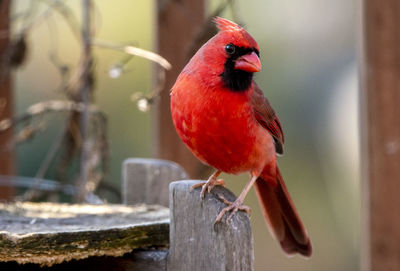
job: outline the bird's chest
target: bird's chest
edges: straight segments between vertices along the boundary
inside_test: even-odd
[[[241,100],[230,97],[226,97],[226,99],[211,99],[202,105],[198,104],[198,110],[204,113],[199,118],[196,113],[191,116],[192,128],[199,137],[197,140],[200,142],[205,141],[210,144],[217,143],[225,147],[226,152],[237,150],[239,148],[247,148],[254,138],[254,120],[252,110],[249,104]]]
[[[184,97],[179,99],[179,103],[174,104],[177,108],[173,109],[173,114],[175,125],[180,136],[185,143],[200,160],[226,172],[236,173],[248,170],[254,167],[255,161],[260,160],[264,152],[262,148],[257,148],[257,145],[262,145],[267,133],[261,129],[254,117],[247,93],[218,92],[212,92],[207,95],[203,96],[198,93],[183,103]]]

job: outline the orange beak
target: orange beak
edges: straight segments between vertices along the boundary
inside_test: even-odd
[[[257,72],[261,71],[261,65],[260,60],[256,53],[254,52],[249,53],[251,54],[247,54],[240,57],[236,60],[234,67],[235,70],[241,70],[249,72]]]

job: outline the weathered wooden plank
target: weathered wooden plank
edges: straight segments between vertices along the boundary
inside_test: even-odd
[[[45,203],[20,203],[11,205],[0,204],[0,262],[15,261],[19,263],[33,263],[50,266],[65,261],[83,259],[92,256],[102,256],[106,255],[118,257],[137,248],[168,246],[169,218],[169,210],[161,206],[151,206],[143,205],[134,207],[118,205],[76,205]]]
[[[173,181],[185,179],[188,177],[186,173],[182,167],[175,163],[170,161],[154,159],[144,159],[132,158],[124,161],[123,166],[123,176],[122,187],[123,203],[128,205],[137,204],[157,204],[168,207],[169,205],[169,184]]]
[[[49,267],[45,267],[38,264],[26,264],[22,265],[15,262],[0,263],[0,270],[42,271],[52,270],[53,271],[77,270],[94,271],[108,271],[112,270],[125,271],[166,271],[166,260],[168,252],[167,250],[153,250],[147,251],[135,250],[130,253],[128,253],[120,257],[103,256],[101,257],[91,257],[83,260],[66,262]]]
[[[179,181],[170,184],[170,208],[171,212],[170,231],[170,249],[168,261],[168,270],[182,270],[192,271],[215,270],[227,270],[232,271],[239,270],[244,271],[249,270],[253,270],[253,241],[251,228],[249,219],[247,214],[243,212],[238,212],[228,224],[224,223],[217,223],[214,229],[214,222],[219,212],[226,206],[217,197],[218,194],[222,195],[227,199],[231,201],[235,200],[235,196],[229,191],[222,187],[215,187],[210,195],[207,193],[203,201],[200,198],[200,188],[190,191],[190,187],[199,181]]]
[[[362,236],[362,270],[400,270],[400,217],[395,210],[400,204],[399,190],[400,172],[400,67],[400,0],[394,0],[382,1],[378,0],[364,0],[364,56],[362,92],[363,128],[362,134],[363,170],[363,220],[364,232]]]

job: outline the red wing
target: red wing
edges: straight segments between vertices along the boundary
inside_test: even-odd
[[[270,132],[273,137],[275,142],[276,152],[279,154],[283,154],[284,137],[280,122],[277,116],[271,106],[268,100],[264,97],[263,93],[259,87],[254,83],[254,90],[251,99],[251,101],[256,119],[262,126]]]

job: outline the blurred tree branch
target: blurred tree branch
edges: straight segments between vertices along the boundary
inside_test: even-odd
[[[91,31],[91,16],[92,0],[82,0],[82,29],[81,33],[82,47],[82,57],[80,70],[82,70],[80,96],[80,100],[84,105],[83,111],[79,113],[80,121],[81,150],[80,159],[80,176],[77,183],[78,191],[76,199],[79,203],[83,201],[87,193],[90,175],[89,160],[91,155],[90,150],[90,144],[88,140],[89,136],[89,115],[88,106],[92,98],[93,93],[93,84],[94,80],[93,76],[93,59],[91,47],[92,34]]]

